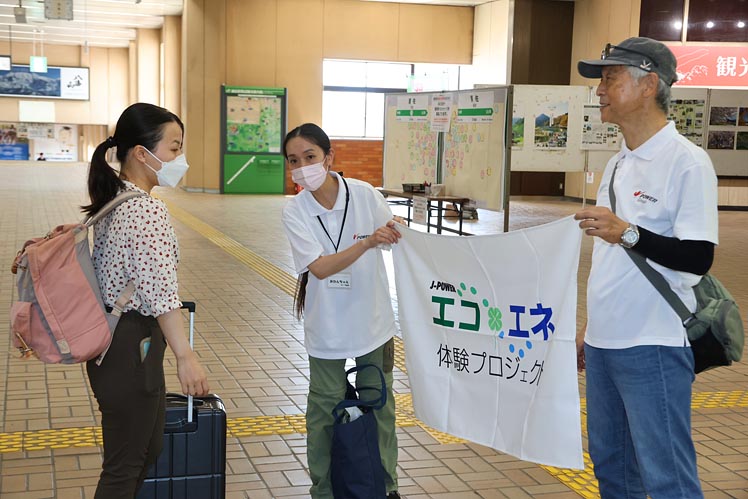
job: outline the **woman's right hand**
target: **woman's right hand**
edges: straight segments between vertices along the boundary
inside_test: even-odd
[[[193,351],[188,350],[183,357],[177,357],[177,373],[183,393],[187,395],[198,396],[204,396],[209,394],[210,390],[206,374]]]
[[[367,248],[368,249],[374,248],[382,244],[396,244],[401,236],[400,232],[395,227],[396,222],[394,220],[390,220],[385,225],[380,227],[370,236],[363,241]]]

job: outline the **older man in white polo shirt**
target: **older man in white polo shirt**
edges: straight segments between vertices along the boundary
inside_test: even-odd
[[[605,47],[601,59],[580,61],[577,68],[584,77],[601,79],[597,89],[603,121],[618,124],[625,138],[621,151],[608,162],[598,193],[597,206],[582,210],[575,215],[588,235],[595,237],[587,299],[588,321],[585,334],[578,339],[579,370],[586,368],[589,447],[602,498],[698,499],[703,497],[697,473],[695,449],[692,441],[690,410],[694,360],[681,320],[630,258],[629,250],[643,256],[663,277],[692,312],[697,304],[692,288],[710,268],[718,239],[717,180],[708,154],[677,133],[674,123],[667,121],[671,85],[677,80],[675,56],[663,43],[638,37]]]

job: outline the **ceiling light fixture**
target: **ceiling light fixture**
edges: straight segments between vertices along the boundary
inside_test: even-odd
[[[13,11],[15,18],[16,23],[27,23],[26,13],[26,9],[22,5],[22,0],[19,0],[19,4],[18,7],[13,7]]]

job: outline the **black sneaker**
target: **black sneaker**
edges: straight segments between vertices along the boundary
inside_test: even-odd
[[[387,495],[386,499],[401,499],[401,498],[400,494],[396,491],[392,491]]]

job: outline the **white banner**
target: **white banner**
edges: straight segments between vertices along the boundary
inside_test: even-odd
[[[485,445],[525,460],[563,468],[583,468],[580,413],[575,350],[578,263],[582,233],[571,216],[549,224],[497,235],[461,237],[439,236],[399,227],[402,236],[393,253],[400,325],[405,343],[406,361],[416,416],[426,424],[438,430]]]

